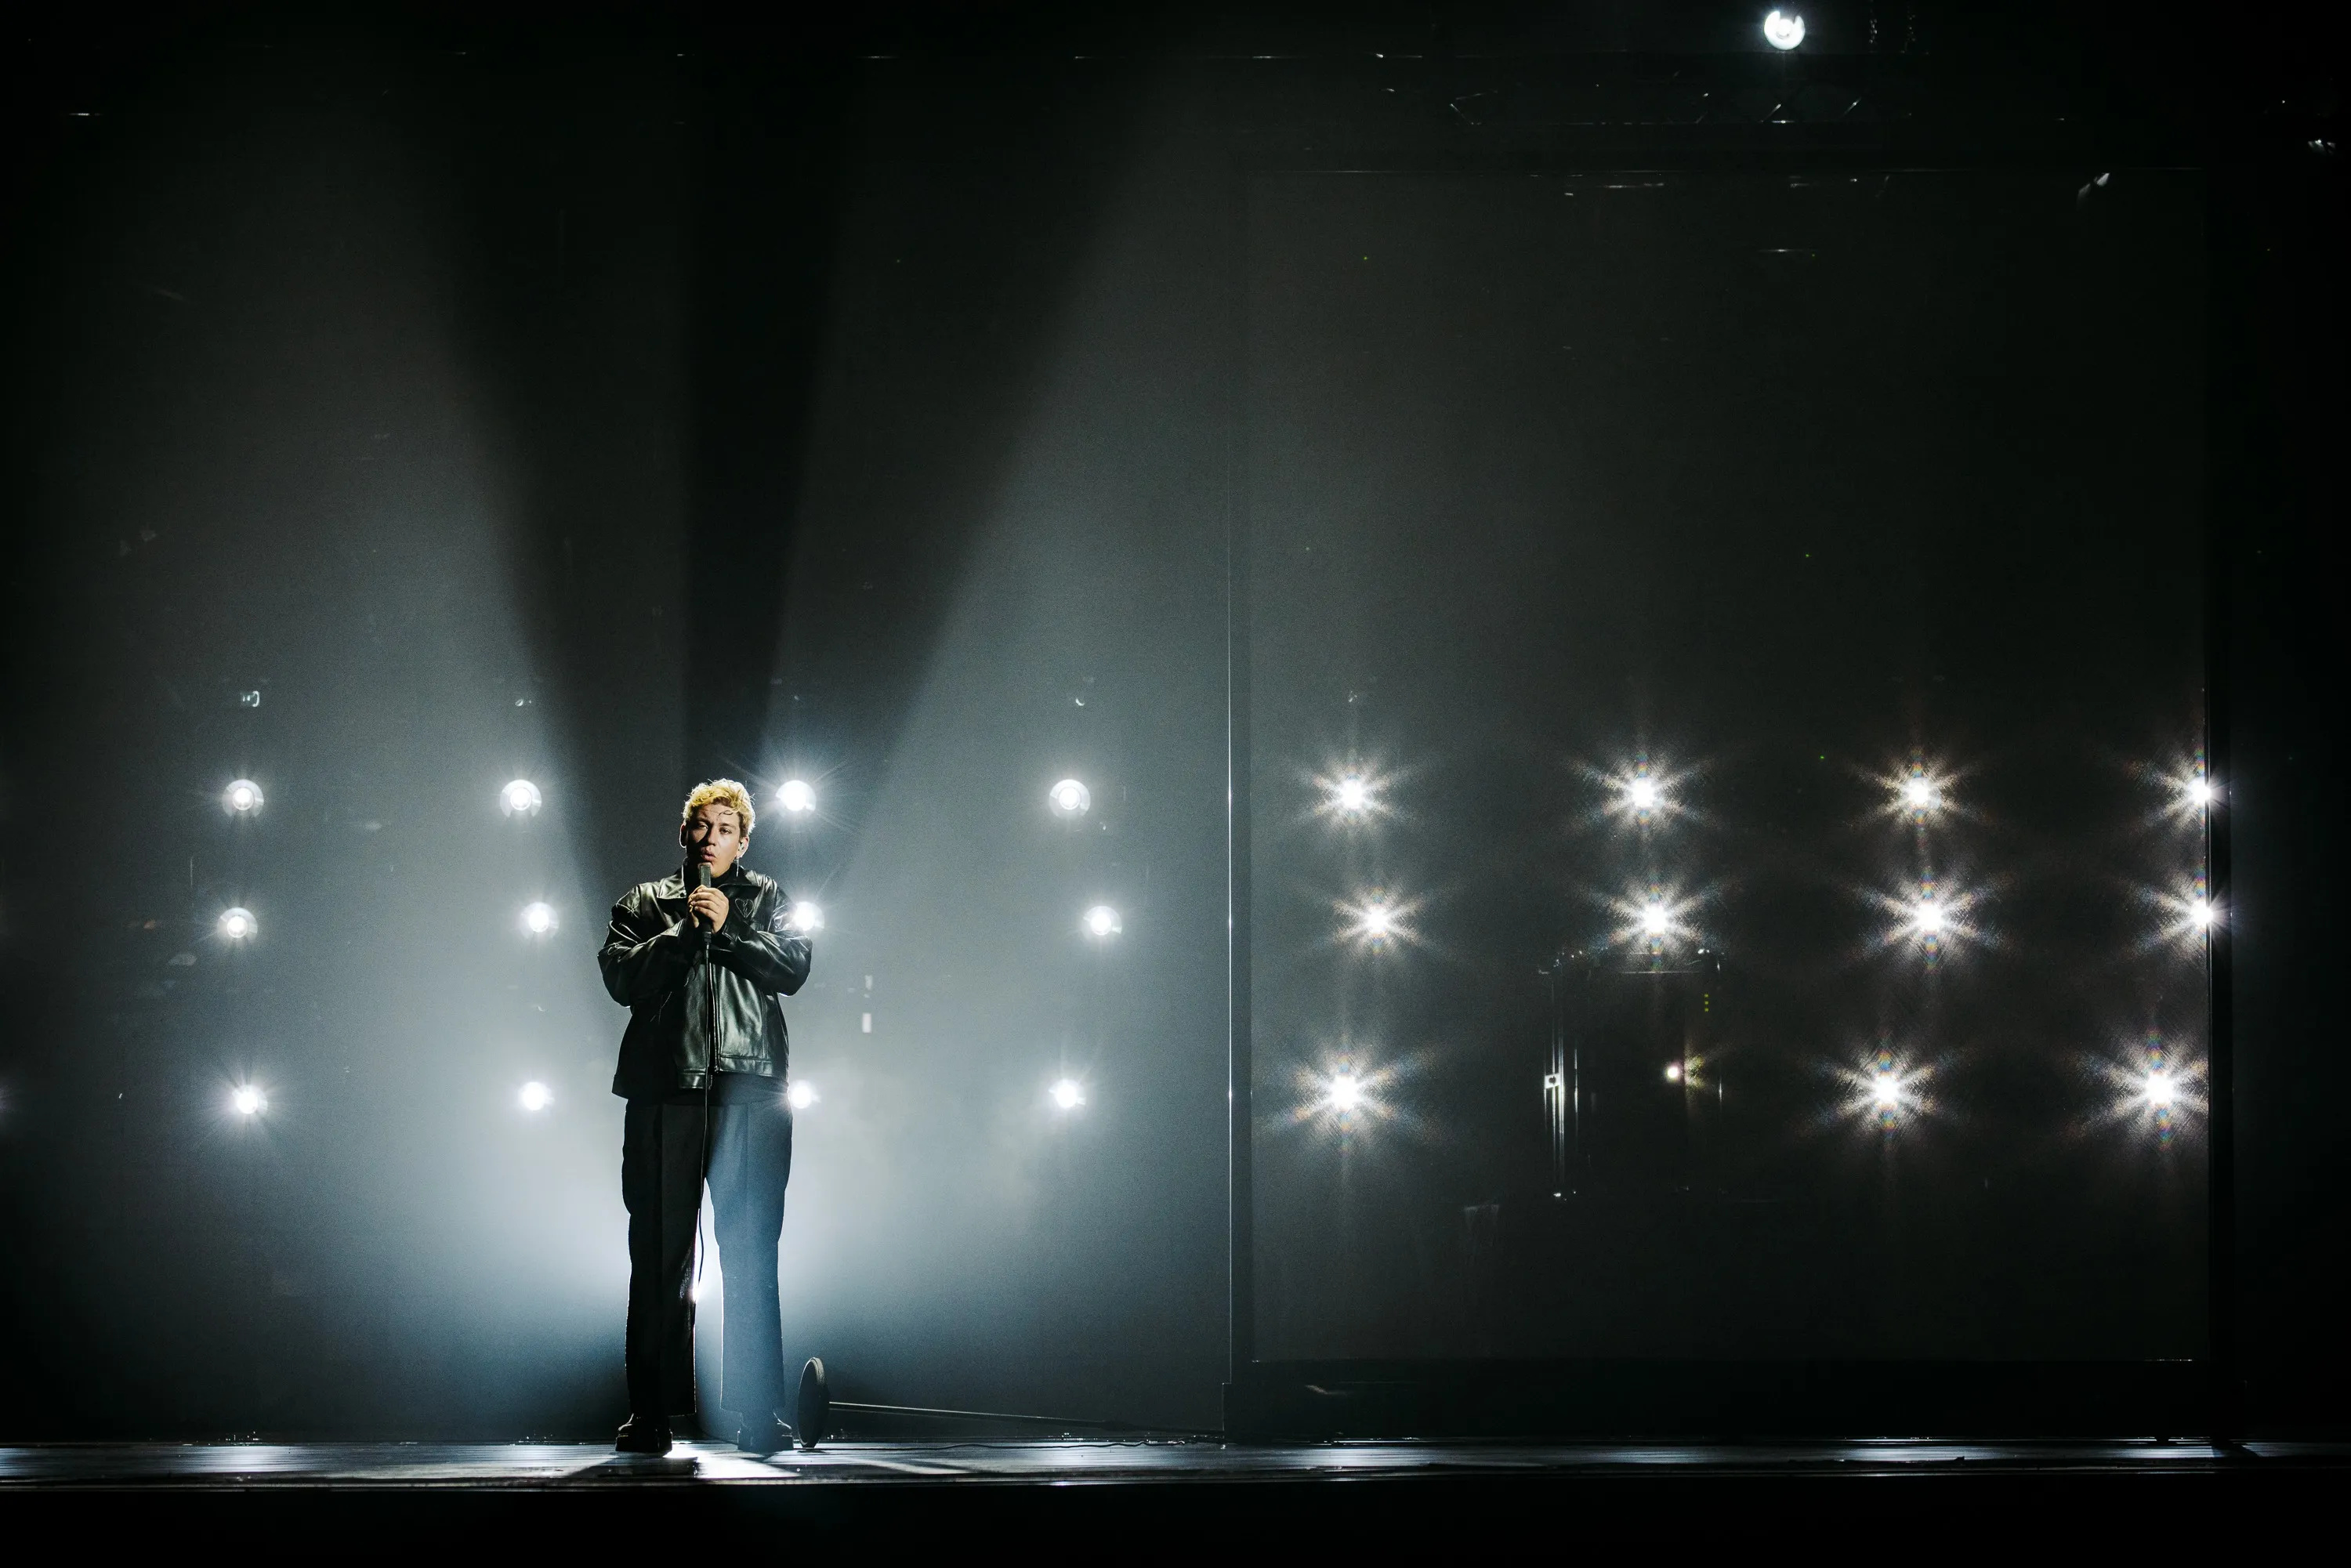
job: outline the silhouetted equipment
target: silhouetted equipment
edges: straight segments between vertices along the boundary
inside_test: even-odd
[[[1064,1432],[1114,1433],[1215,1440],[1221,1435],[1187,1429],[1164,1428],[1131,1423],[1002,1412],[990,1412],[832,1400],[823,1363],[813,1356],[803,1366],[796,1411],[795,1436],[802,1448],[812,1448],[832,1435],[832,1415],[841,1412],[974,1423],[1039,1427]]]
[[[1671,966],[1563,951],[1552,966],[1552,1026],[1551,1058],[1543,1086],[1551,1138],[1552,1195],[1681,1191],[1706,1185],[1714,1171],[1714,1143],[1725,1098],[1723,965],[1719,955],[1703,949]]]
[[[1549,1357],[1763,1356],[1789,1345],[1815,1355],[1834,1351],[1834,1281],[1817,1206],[1750,1191],[1740,1174],[1749,1162],[1733,1140],[1756,1108],[1757,1083],[1732,1080],[1735,1015],[1721,955],[1702,948],[1686,956],[1562,952],[1548,969],[1552,989],[1552,1043],[1542,1085],[1551,1158],[1541,1192],[1525,1186],[1463,1209],[1463,1275],[1470,1338],[1483,1354]]]

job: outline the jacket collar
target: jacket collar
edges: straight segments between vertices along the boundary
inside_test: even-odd
[[[724,873],[714,877],[713,885],[717,887],[755,885],[755,876],[739,858]],[[682,862],[679,872],[674,874],[682,893],[695,885],[692,862]]]

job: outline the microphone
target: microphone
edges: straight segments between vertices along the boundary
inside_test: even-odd
[[[712,873],[707,862],[697,859],[694,867],[696,884],[700,889],[709,889],[713,884]],[[706,934],[709,928],[704,924],[703,917],[698,914],[694,916],[694,925]]]

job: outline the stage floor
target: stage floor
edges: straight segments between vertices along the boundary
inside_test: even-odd
[[[60,1444],[0,1448],[0,1489],[319,1486],[393,1488],[762,1487],[924,1482],[1120,1484],[1432,1478],[1444,1476],[1589,1477],[1663,1470],[1688,1475],[1916,1476],[1964,1466],[2017,1473],[2193,1471],[2247,1466],[2351,1463],[2351,1446],[2256,1442],[2224,1449],[2204,1442],[2006,1443],[1892,1440],[1747,1445],[1331,1443],[1291,1446],[1225,1445],[1208,1441],[1007,1441],[835,1444],[760,1458],[716,1442],[683,1442],[663,1458],[616,1455],[606,1445],[386,1443]]]
[[[593,1543],[635,1528],[691,1529],[748,1540],[893,1538],[1009,1529],[1125,1529],[1139,1542],[1195,1546],[1243,1537],[1394,1546],[1507,1529],[1565,1527],[1587,1538],[1667,1534],[1687,1543],[1830,1521],[1857,1544],[1883,1528],[1991,1544],[2020,1525],[2094,1540],[2129,1521],[2123,1537],[2145,1542],[2237,1528],[2236,1521],[2330,1520],[2351,1479],[2351,1444],[2156,1442],[1874,1442],[1458,1444],[1396,1442],[1260,1446],[1169,1441],[845,1442],[759,1459],[715,1442],[684,1443],[663,1459],[618,1456],[602,1445],[390,1443],[58,1444],[0,1447],[0,1518],[50,1514],[117,1533],[272,1523],[418,1541],[495,1521]]]

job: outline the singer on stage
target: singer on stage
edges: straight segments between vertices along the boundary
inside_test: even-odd
[[[783,1447],[785,1389],[778,1288],[778,1249],[791,1158],[792,1116],[785,1095],[789,1041],[779,998],[798,991],[810,971],[811,942],[788,926],[788,902],[775,882],[739,864],[754,829],[755,812],[744,786],[724,778],[698,785],[685,800],[679,836],[686,856],[681,873],[636,885],[616,902],[599,962],[609,994],[631,1009],[612,1091],[626,1101],[622,1177],[632,1261],[624,1355],[631,1416],[618,1437],[620,1452],[662,1454],[672,1445],[672,1416],[695,1410],[693,1291],[700,1198],[706,1176],[726,1283],[721,1405],[735,1416],[737,1445],[762,1454]]]

